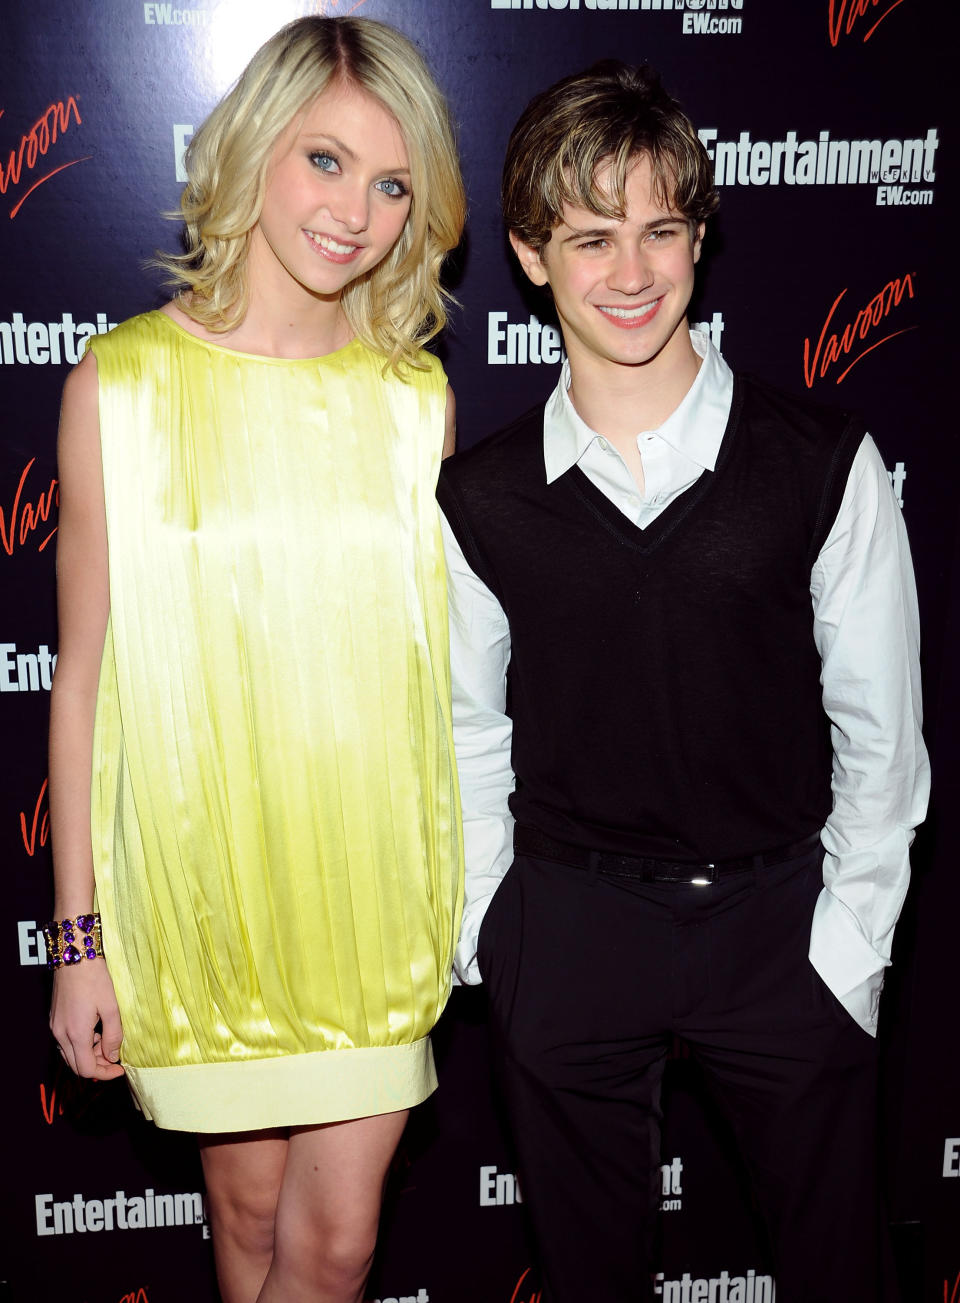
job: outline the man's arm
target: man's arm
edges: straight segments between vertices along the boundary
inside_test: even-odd
[[[460,938],[454,961],[455,974],[466,985],[481,981],[476,960],[477,939],[484,912],[513,859],[512,832],[514,822],[507,803],[515,783],[511,763],[512,721],[506,713],[506,672],[510,656],[509,624],[498,600],[471,570],[454,535],[441,512],[442,531],[447,564],[454,736],[463,816],[465,868],[465,896]]]
[[[868,435],[855,456],[837,518],[811,573],[815,639],[822,661],[823,705],[830,720],[833,749],[833,809],[821,836],[825,847],[824,888],[815,908],[809,954],[813,966],[853,1018],[870,1034],[876,1034],[878,1004],[884,968],[889,965],[893,933],[909,882],[909,850],[915,826],[924,818],[929,790],[929,768],[921,731],[918,616],[913,571],[904,524],[879,453]]]

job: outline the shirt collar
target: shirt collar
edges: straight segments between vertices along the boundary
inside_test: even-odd
[[[703,360],[693,384],[679,405],[655,431],[638,430],[636,434],[655,432],[674,449],[705,469],[714,469],[728,419],[733,389],[733,373],[704,332],[690,330],[692,347]],[[565,360],[557,386],[546,403],[544,415],[544,454],[547,482],[552,483],[580,460],[592,442],[600,436],[582,420],[569,397],[570,373],[569,362]]]

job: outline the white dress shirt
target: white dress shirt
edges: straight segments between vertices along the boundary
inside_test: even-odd
[[[913,572],[905,529],[884,465],[870,436],[865,437],[855,456],[836,520],[811,571],[813,635],[822,661],[822,700],[831,724],[833,809],[821,834],[825,850],[823,890],[816,906],[809,947],[809,960],[837,998],[865,1031],[875,1035],[880,988],[909,879],[909,845],[926,808],[930,774],[921,733],[918,620]],[[462,982],[477,983],[476,943],[482,917],[513,856],[509,795],[515,786],[511,762],[512,721],[506,713],[506,677],[510,654],[510,627],[499,601],[469,566],[449,526],[443,521],[449,588],[454,731],[464,820],[466,882],[463,921],[454,969]],[[734,391],[732,372],[705,335],[691,330],[691,341],[702,362],[696,379],[679,406],[659,428],[636,435],[644,472],[643,494],[616,448],[582,422],[569,397],[569,363],[565,363],[544,415],[544,459],[548,484],[576,464],[622,513],[642,530],[717,461]]]

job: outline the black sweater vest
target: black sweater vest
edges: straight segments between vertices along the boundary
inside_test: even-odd
[[[844,415],[801,401],[751,379],[736,377],[730,415],[716,466],[640,531],[575,467],[548,486],[543,465],[543,407],[444,464],[437,496],[470,566],[499,599],[509,621],[511,641],[507,707],[513,720],[512,763],[517,782],[510,804],[517,820],[562,840],[610,852],[697,861],[742,856],[798,839],[821,827],[831,808],[831,741],[820,695],[820,659],[814,642],[809,574],[835,518],[863,429]]]

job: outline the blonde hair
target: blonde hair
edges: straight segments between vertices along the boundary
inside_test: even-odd
[[[655,198],[666,208],[686,218],[693,230],[716,210],[719,202],[707,153],[677,101],[665,91],[656,72],[647,66],[635,67],[610,59],[557,83],[530,102],[511,133],[504,165],[501,194],[503,213],[508,229],[538,251],[545,247],[562,218],[564,204],[585,208],[605,217],[623,220],[626,210],[625,188],[628,171],[640,154],[650,158]],[[599,185],[598,174],[604,170],[604,186]]]
[[[185,253],[159,255],[156,262],[170,274],[184,312],[216,333],[234,328],[244,317],[248,304],[247,260],[250,238],[262,208],[268,162],[280,136],[336,78],[374,95],[397,120],[409,155],[412,201],[409,216],[393,250],[374,268],[345,287],[340,303],[354,331],[399,371],[403,362],[415,363],[417,349],[445,325],[447,292],[439,285],[443,259],[459,242],[465,218],[465,198],[447,105],[421,56],[410,42],[393,28],[369,19],[305,17],[286,25],[259,49],[237,82],[194,135],[184,156],[188,179],[179,207],[185,226]]]

